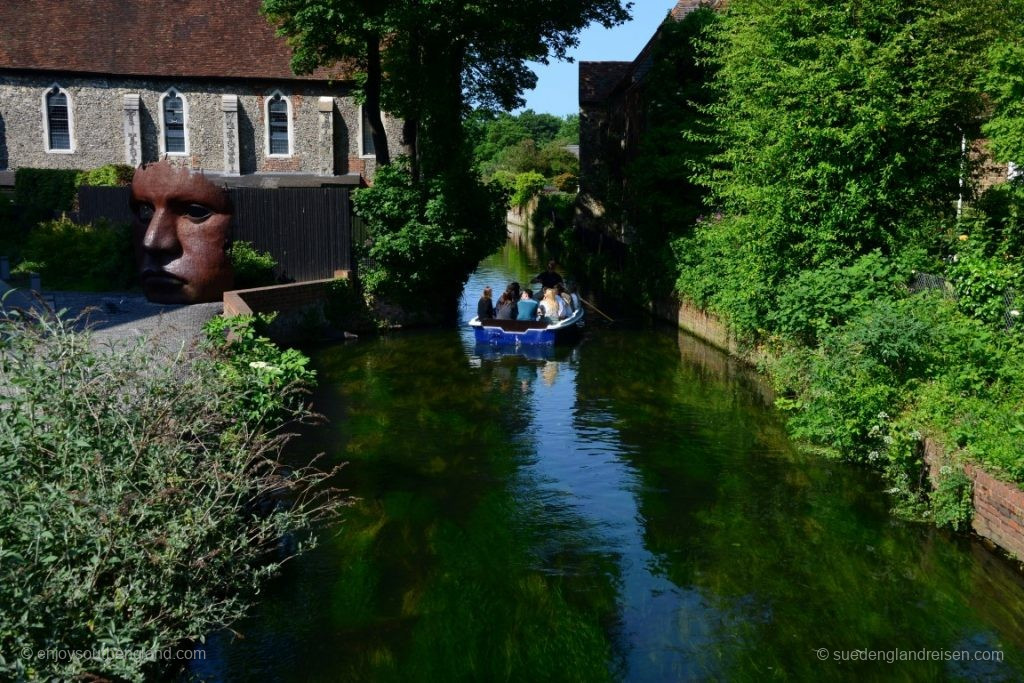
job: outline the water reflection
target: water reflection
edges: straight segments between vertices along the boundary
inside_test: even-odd
[[[469,329],[394,336],[324,351],[315,358],[323,385],[317,404],[332,422],[305,442],[310,452],[325,451],[333,460],[346,461],[345,484],[361,499],[341,528],[324,533],[321,548],[291,564],[267,590],[254,616],[236,627],[245,639],[218,633],[192,673],[210,680],[685,680],[961,678],[1019,679],[1024,648],[1024,581],[976,543],[891,519],[876,476],[798,452],[788,441],[762,384],[748,370],[701,343],[666,330],[591,328],[577,348],[504,352],[476,345]],[[1003,649],[1005,662],[821,662],[816,649]],[[485,263],[468,284],[463,317],[470,318],[482,287],[526,281],[539,264],[511,246]]]

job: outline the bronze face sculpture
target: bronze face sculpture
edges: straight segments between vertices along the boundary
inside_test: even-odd
[[[131,205],[135,218],[133,229],[136,255],[143,290],[148,300],[160,303],[199,303],[219,300],[233,282],[233,273],[228,253],[232,215],[232,206],[226,191],[213,184],[201,174],[162,161],[141,167],[134,174],[131,192]]]

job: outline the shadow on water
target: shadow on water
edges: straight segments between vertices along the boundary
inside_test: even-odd
[[[191,673],[208,680],[550,680],[823,679],[1019,679],[1024,671],[1024,580],[975,542],[890,518],[880,479],[865,471],[804,455],[790,444],[757,376],[712,349],[670,330],[591,329],[578,347],[546,353],[502,354],[476,347],[467,329],[402,334],[324,350],[315,357],[322,384],[317,404],[332,422],[305,440],[304,447],[348,463],[344,483],[360,500],[340,527],[321,534],[321,547],[291,563],[269,587],[252,617],[235,627],[244,640],[220,633],[209,639],[206,658]],[[818,650],[1003,650],[1004,662],[819,661]],[[535,274],[538,259],[510,246],[484,263],[468,284],[462,312],[467,319],[481,290]]]

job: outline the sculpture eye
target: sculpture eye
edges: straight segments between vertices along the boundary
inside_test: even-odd
[[[212,210],[207,207],[200,204],[193,203],[187,206],[184,213],[192,222],[197,223],[203,222],[212,215]]]
[[[133,209],[140,222],[144,224],[149,222],[152,218],[155,212],[153,206],[147,203],[140,203],[133,206]]]

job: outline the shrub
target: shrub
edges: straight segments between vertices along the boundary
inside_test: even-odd
[[[840,262],[830,262],[819,268],[802,272],[782,284],[776,308],[768,315],[775,331],[802,344],[815,345],[820,338],[857,315],[878,298],[895,296],[899,286],[905,283],[907,276],[898,265],[876,250],[859,258],[852,264],[844,267]]]
[[[529,201],[543,190],[547,183],[545,177],[537,172],[530,171],[518,174],[515,178],[514,191],[510,199],[511,206],[524,207]]]
[[[930,498],[933,520],[939,527],[949,527],[956,531],[969,529],[973,513],[972,495],[973,491],[972,483],[965,473],[962,467],[947,466],[940,467],[940,474]]]
[[[105,187],[126,186],[130,185],[135,171],[134,167],[123,164],[109,164],[90,170],[79,173],[76,179],[76,186],[96,186]]]
[[[385,298],[418,310],[445,313],[454,313],[454,304],[467,278],[481,260],[498,247],[506,236],[504,208],[500,190],[486,185],[473,175],[456,173],[414,182],[406,162],[398,161],[378,170],[373,187],[357,191],[353,199],[357,213],[364,219],[369,233],[369,244],[360,256],[360,279],[368,295]]]
[[[52,648],[82,650],[113,648],[136,651],[182,647],[241,618],[253,602],[262,583],[282,565],[287,538],[300,550],[313,544],[312,527],[336,517],[343,502],[322,485],[329,475],[306,467],[283,468],[278,459],[288,436],[236,413],[241,385],[226,380],[215,362],[189,352],[157,359],[146,340],[100,349],[87,335],[75,332],[73,320],[0,318],[0,483],[0,677],[10,680],[126,679],[137,682],[167,674],[159,664],[137,658],[77,659],[27,659],[22,653]],[[274,390],[246,385],[249,392]]]
[[[251,243],[243,241],[232,242],[229,255],[234,273],[234,288],[243,289],[273,285],[276,283],[274,271],[278,264],[269,252],[261,252],[255,249]]]
[[[41,273],[46,288],[97,291],[125,288],[134,283],[136,270],[129,226],[112,224],[102,220],[92,224],[78,225],[66,217],[41,223],[30,232],[22,250],[23,258]]]
[[[78,175],[82,172],[77,170],[20,168],[15,171],[15,203],[21,206],[52,211],[70,211],[75,204]]]
[[[315,382],[315,372],[307,367],[309,359],[296,349],[281,349],[259,331],[273,322],[273,316],[253,316],[214,317],[204,327],[204,348],[217,360],[220,377],[230,387],[234,389],[236,402],[233,412],[249,422],[276,426],[293,414],[301,414],[305,407],[306,395]]]
[[[865,460],[869,452],[878,449],[877,427],[880,415],[899,415],[910,396],[909,382],[925,377],[935,356],[931,322],[920,315],[913,300],[880,299],[874,302],[857,317],[824,336],[820,348],[805,358],[805,384],[798,388],[799,401],[788,405],[799,410],[791,417],[790,425],[795,435],[831,447],[848,459]],[[800,371],[788,375],[799,377]]]
[[[974,249],[964,248],[957,256],[957,261],[949,267],[948,273],[957,295],[958,304],[964,313],[993,326],[1002,327],[1006,325],[1006,315],[1013,302],[1007,300],[1010,291],[1022,284],[1022,274],[1019,266],[1006,258],[998,256],[986,257]]]
[[[566,172],[555,176],[552,180],[552,183],[559,192],[575,194],[578,191],[579,181],[577,173]]]
[[[328,323],[336,329],[366,329],[371,326],[371,319],[366,302],[357,284],[353,279],[345,278],[338,278],[331,283],[329,294],[324,309],[324,315]]]

